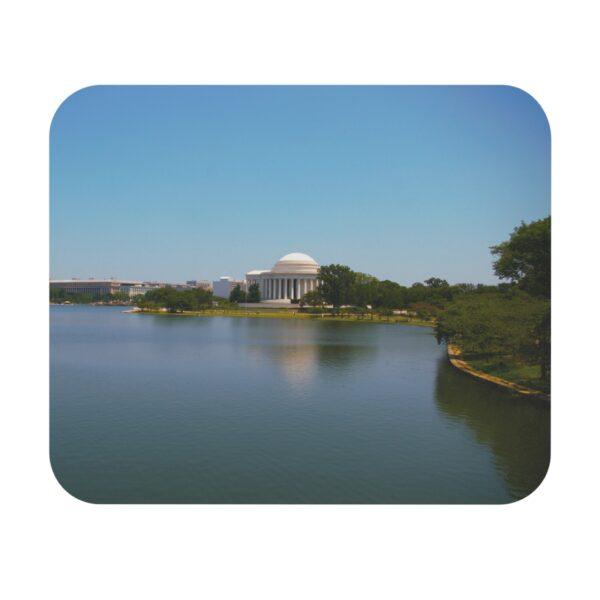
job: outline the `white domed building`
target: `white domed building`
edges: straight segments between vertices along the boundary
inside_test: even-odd
[[[319,266],[313,258],[303,253],[295,252],[286,255],[276,262],[271,270],[259,270],[249,271],[246,275],[247,286],[257,283],[260,289],[261,301],[265,302],[286,304],[300,300],[308,291],[316,290]]]

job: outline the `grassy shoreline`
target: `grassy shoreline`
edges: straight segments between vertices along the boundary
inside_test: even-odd
[[[174,317],[223,317],[246,318],[263,318],[313,320],[327,321],[399,324],[426,327],[431,327],[435,325],[434,321],[430,321],[395,315],[391,316],[346,314],[342,315],[326,314],[314,314],[284,309],[209,309],[202,311],[185,311],[174,313],[151,309],[142,309],[132,312],[132,314],[149,314]]]
[[[467,357],[467,361],[476,369],[485,373],[533,390],[542,394],[550,394],[549,382],[540,379],[539,374],[539,366],[533,365],[520,364],[510,360],[502,359],[490,359],[475,357]]]
[[[517,363],[509,357],[497,358],[485,358],[472,355],[465,355],[455,344],[447,344],[448,357],[452,365],[465,373],[477,378],[508,389],[525,396],[545,398],[549,400],[550,394],[549,382],[545,382],[539,378],[539,367],[532,365],[523,365]]]

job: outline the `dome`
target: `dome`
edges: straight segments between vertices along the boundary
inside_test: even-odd
[[[305,262],[310,264],[317,265],[316,261],[313,258],[306,254],[298,252],[294,252],[286,255],[281,258],[277,263],[290,262]]]
[[[303,274],[311,274],[316,275],[318,272],[319,266],[313,258],[306,254],[297,252],[293,252],[282,257],[274,266],[271,272],[276,273]]]

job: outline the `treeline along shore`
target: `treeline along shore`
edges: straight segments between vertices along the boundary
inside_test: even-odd
[[[257,285],[251,285],[246,293],[238,286],[231,293],[229,298],[217,298],[208,290],[198,288],[182,290],[167,286],[149,291],[133,301],[113,296],[102,300],[107,303],[135,303],[139,312],[159,313],[184,316],[226,316],[235,317],[319,319],[433,326],[438,342],[450,344],[460,351],[462,361],[475,370],[548,394],[550,390],[550,217],[515,227],[508,240],[491,248],[494,272],[504,282],[497,285],[461,283],[451,285],[446,280],[435,277],[407,286],[355,271],[346,265],[332,264],[319,267],[319,288],[308,293],[297,303],[284,310],[260,307],[260,292]],[[51,290],[51,302],[90,302],[91,298],[80,298]]]

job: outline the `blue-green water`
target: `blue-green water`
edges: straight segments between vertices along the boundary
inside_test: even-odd
[[[120,308],[77,306],[51,306],[51,460],[56,477],[72,495],[92,502],[122,503],[504,503],[526,496],[540,484],[549,463],[549,407],[546,403],[519,398],[453,370],[429,328],[377,324],[231,318],[197,318],[124,314]]]

